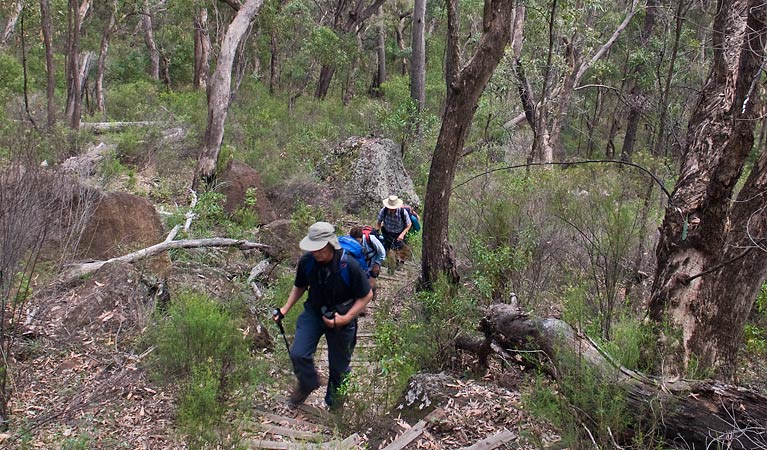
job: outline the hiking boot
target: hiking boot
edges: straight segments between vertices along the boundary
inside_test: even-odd
[[[300,384],[296,384],[291,393],[288,402],[290,407],[295,408],[304,403],[313,390],[308,390],[303,388]]]

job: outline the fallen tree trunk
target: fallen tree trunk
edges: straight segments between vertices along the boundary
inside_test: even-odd
[[[67,283],[85,275],[91,274],[96,271],[104,265],[113,262],[123,262],[132,263],[141,259],[158,254],[171,249],[186,248],[217,247],[236,247],[242,250],[269,247],[265,244],[257,243],[248,241],[228,238],[208,238],[206,239],[193,239],[173,241],[165,241],[129,254],[103,261],[95,261],[76,265],[66,270],[59,279],[60,282]]]
[[[479,325],[487,340],[504,350],[541,350],[548,356],[547,370],[557,379],[574,370],[573,362],[578,361],[592,369],[605,382],[625,389],[629,410],[653,412],[658,418],[658,425],[666,438],[673,442],[686,443],[687,448],[767,449],[767,396],[754,391],[712,380],[675,380],[652,377],[628,369],[619,365],[593,341],[577,332],[565,322],[551,318],[543,319],[530,317],[512,305],[493,305]]]

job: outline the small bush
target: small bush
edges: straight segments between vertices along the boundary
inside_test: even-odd
[[[181,391],[178,413],[179,427],[189,436],[190,444],[213,439],[220,428],[230,426],[221,419],[225,411],[224,402],[229,394],[239,388],[255,374],[247,365],[249,354],[247,344],[231,313],[214,300],[204,294],[189,291],[180,293],[172,302],[165,317],[160,320],[156,329],[150,331],[150,340],[156,345],[151,367],[155,375],[178,383]]]

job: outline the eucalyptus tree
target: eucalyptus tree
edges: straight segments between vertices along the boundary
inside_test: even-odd
[[[81,21],[82,17],[80,6],[76,0],[68,0],[68,29],[67,52],[67,71],[66,69],[67,91],[66,116],[69,127],[74,130],[79,130],[81,119],[81,99],[80,50]]]
[[[148,51],[150,64],[149,69],[149,75],[154,80],[160,80],[160,52],[155,41],[153,25],[154,20],[153,17],[152,5],[149,0],[144,0],[142,6],[141,11],[140,22],[144,32],[144,41]]]
[[[40,0],[41,24],[41,29],[45,50],[46,68],[47,82],[46,87],[47,109],[47,125],[49,129],[54,127],[56,120],[55,93],[56,82],[55,65],[53,42],[53,33],[51,19],[49,0]]]
[[[621,22],[616,26],[612,20],[611,11],[603,8],[600,2],[577,1],[573,4],[552,0],[546,11],[546,39],[548,43],[544,55],[531,54],[530,61],[544,60],[535,66],[535,79],[541,79],[539,87],[529,81],[532,76],[529,65],[523,63],[524,59],[517,61],[517,74],[522,87],[520,97],[529,125],[533,128],[534,139],[529,158],[530,162],[551,162],[562,157],[561,133],[574,94],[584,76],[597,62],[605,56],[623,32],[638,10],[638,0],[631,0]],[[600,45],[595,45],[601,36],[608,33],[611,28],[610,36]],[[526,42],[538,42],[527,35]]]
[[[671,343],[678,339],[679,346],[663,367],[690,371],[696,368],[712,369],[719,377],[728,378],[733,376],[746,320],[761,286],[767,277],[767,266],[764,262],[767,238],[767,149],[759,148],[752,166],[746,165],[753,150],[755,124],[762,110],[760,81],[765,62],[765,48],[767,41],[767,4],[762,0],[719,0],[711,37],[712,58],[710,71],[688,124],[687,139],[677,182],[667,207],[656,252],[657,264],[650,302],[650,317],[663,329],[677,330],[665,341]]]
[[[441,274],[445,274],[451,279],[457,281],[454,253],[448,239],[449,206],[456,166],[469,132],[479,99],[495,69],[500,61],[511,38],[511,26],[515,10],[515,0],[484,0],[481,35],[471,58],[464,67],[460,62],[458,39],[458,21],[457,0],[446,0],[448,22],[447,55],[450,70],[445,73],[448,86],[441,127],[433,155],[428,179],[424,212],[424,221],[430,225],[423,230],[422,278],[427,287]]]
[[[8,42],[14,31],[17,22],[22,12],[24,5],[24,0],[16,0],[13,5],[13,9],[9,15],[6,24],[0,37],[0,49],[4,49],[8,44]]]
[[[246,0],[242,5],[236,0],[226,0],[225,3],[229,4],[236,12],[224,35],[216,64],[216,68],[210,80],[209,88],[207,92],[208,104],[207,124],[203,139],[201,150],[194,176],[193,186],[196,190],[202,183],[208,183],[213,180],[224,132],[224,128],[230,102],[232,69],[237,49],[248,28],[263,4],[263,0]]]
[[[100,112],[105,116],[105,104],[103,82],[106,65],[106,61],[111,37],[115,30],[116,18],[118,8],[119,0],[110,0],[109,5],[108,19],[105,24],[102,36],[97,66],[97,71],[95,84],[96,110]]]
[[[411,44],[412,48],[410,80],[410,95],[416,106],[416,111],[420,114],[424,106],[425,100],[426,66],[425,27],[426,0],[414,0],[412,28],[412,37]],[[420,134],[420,126],[417,124],[418,134]]]
[[[350,2],[344,1],[332,2],[329,9],[331,20],[330,28],[332,32],[339,36],[348,36],[353,33],[355,41],[358,39],[358,35],[363,31],[366,25],[366,21],[372,16],[376,14],[385,0],[371,0],[367,5],[364,1]],[[328,60],[323,63],[320,72],[314,96],[319,99],[324,99],[328,92],[331,82],[336,70],[336,64],[332,61]]]

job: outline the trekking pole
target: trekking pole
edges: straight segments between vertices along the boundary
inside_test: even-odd
[[[279,308],[274,308],[273,312],[273,317],[276,317],[276,322],[285,343],[289,355],[290,352],[290,346],[286,337],[285,331],[282,322],[284,315]]]

